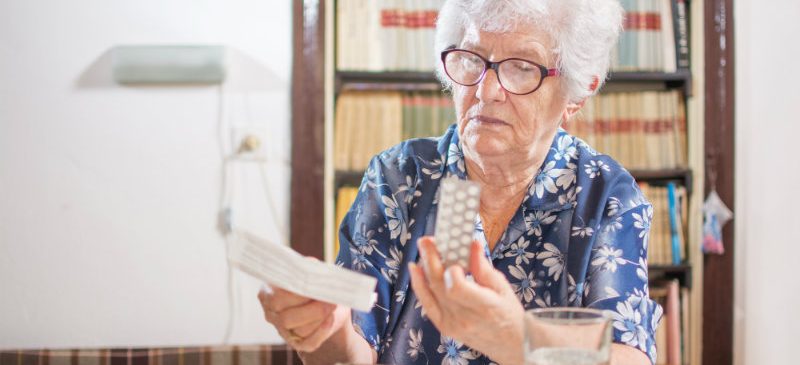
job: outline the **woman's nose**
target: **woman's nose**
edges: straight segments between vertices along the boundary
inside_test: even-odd
[[[478,88],[476,92],[476,97],[485,103],[492,102],[497,102],[505,100],[505,91],[500,83],[496,70],[492,69],[488,69],[482,80],[478,83]]]

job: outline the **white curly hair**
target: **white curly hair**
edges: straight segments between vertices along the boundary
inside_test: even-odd
[[[436,28],[435,44],[437,76],[446,88],[452,87],[451,80],[447,77],[439,60],[439,53],[447,48],[461,43],[467,26],[473,24],[482,30],[492,32],[507,32],[516,29],[518,25],[526,23],[534,24],[552,37],[554,47],[552,51],[556,58],[561,81],[564,86],[570,101],[578,102],[596,93],[607,77],[611,54],[622,28],[623,10],[618,0],[446,0],[439,13]],[[594,82],[596,76],[599,83],[593,92],[589,89]]]

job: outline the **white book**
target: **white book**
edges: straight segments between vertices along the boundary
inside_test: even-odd
[[[397,41],[399,29],[396,22],[400,11],[398,4],[398,0],[387,0],[379,2],[382,4],[380,11],[381,17],[379,25],[380,41],[378,45],[383,55],[380,71],[393,70],[397,61]]]
[[[677,69],[677,64],[675,44],[675,36],[673,24],[673,17],[671,4],[671,0],[660,0],[661,14],[661,23],[662,55],[664,68],[664,72],[675,72]]]
[[[414,20],[415,26],[413,29],[413,39],[414,48],[413,57],[410,61],[409,68],[410,70],[419,71],[423,69],[421,62],[420,64],[421,55],[423,52],[422,48],[424,44],[423,38],[425,29],[424,18],[424,12],[426,9],[426,0],[412,0],[413,5],[412,16]]]
[[[345,26],[346,19],[348,18],[346,11],[346,2],[342,1],[338,1],[336,4],[336,14],[335,18],[336,24],[336,44],[335,48],[336,60],[336,69],[343,69],[346,64],[344,51],[346,39]]]
[[[647,36],[647,31],[643,26],[643,14],[646,10],[646,0],[636,0],[634,14],[638,17],[639,23],[636,30],[637,34],[635,63],[637,69],[645,70],[650,68],[649,60],[647,56],[649,40]]]
[[[367,14],[367,20],[365,36],[365,42],[363,50],[366,54],[368,60],[368,65],[367,69],[370,71],[380,71],[384,69],[383,54],[382,47],[383,49],[382,34],[383,30],[381,24],[381,12],[385,2],[383,1],[368,1]]]
[[[654,70],[658,71],[662,71],[664,67],[662,53],[662,46],[661,31],[664,24],[658,24],[661,19],[661,13],[659,4],[661,0],[648,0],[649,10],[649,14],[654,15],[649,18],[649,21],[655,23],[651,25],[650,36],[651,47],[650,48],[650,55]]]
[[[336,101],[334,125],[334,168],[337,170],[346,170],[349,168],[348,163],[348,153],[347,149],[348,143],[349,127],[348,125],[351,118],[349,116],[349,98],[347,93],[341,93]]]
[[[413,70],[415,66],[416,53],[418,47],[417,43],[418,21],[417,17],[418,5],[416,0],[404,0],[404,6],[406,21],[407,23],[403,29],[404,33],[405,47],[405,53],[401,55],[399,69],[406,70]]]
[[[355,40],[356,35],[354,17],[352,13],[354,1],[337,1],[337,46],[336,50],[337,54],[337,69],[342,70],[347,70],[352,68],[352,44]]]

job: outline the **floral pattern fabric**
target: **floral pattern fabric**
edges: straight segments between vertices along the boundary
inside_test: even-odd
[[[610,157],[596,152],[581,140],[559,129],[541,168],[532,180],[525,197],[502,236],[490,253],[482,228],[480,217],[476,218],[475,239],[482,243],[494,267],[504,273],[525,309],[559,306],[588,307],[611,311],[613,319],[614,341],[643,350],[655,363],[656,354],[654,333],[662,314],[662,308],[649,298],[646,253],[653,210],[628,172]],[[353,322],[357,330],[379,354],[379,363],[400,364],[442,364],[449,365],[492,364],[491,359],[451,338],[442,335],[426,317],[411,288],[407,264],[418,261],[417,238],[434,233],[439,181],[446,175],[467,179],[461,144],[453,124],[441,138],[408,140],[379,154],[371,160],[353,205],[341,224],[339,235],[341,244],[337,264],[378,278],[377,303],[370,312],[353,311]]]

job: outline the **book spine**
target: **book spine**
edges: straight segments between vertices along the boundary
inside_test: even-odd
[[[659,223],[659,243],[661,247],[661,265],[669,265],[671,262],[671,253],[669,236],[670,234],[667,195],[666,189],[660,186],[656,188],[658,198],[657,202],[659,215],[658,219]]]
[[[659,2],[661,13],[661,27],[662,57],[665,72],[675,72],[677,68],[676,44],[673,20],[674,16],[672,11],[671,0],[659,0]]]
[[[668,288],[666,308],[666,312],[668,316],[667,327],[667,352],[666,350],[667,363],[671,365],[680,365],[682,360],[681,351],[681,333],[680,329],[681,325],[680,304],[680,289],[677,280],[673,280],[668,284]]]
[[[689,68],[690,64],[689,41],[688,36],[689,32],[688,23],[687,9],[685,0],[672,0],[675,38],[676,43],[675,48],[676,48],[677,66],[679,68]]]
[[[413,119],[412,115],[413,107],[411,98],[410,93],[404,93],[402,103],[403,104],[402,113],[403,124],[402,131],[402,136],[403,140],[411,139],[417,136],[414,131]]]
[[[669,182],[667,185],[668,200],[669,208],[670,232],[671,246],[671,256],[673,265],[678,265],[681,263],[680,232],[678,232],[679,223],[678,218],[676,192],[675,183]]]

